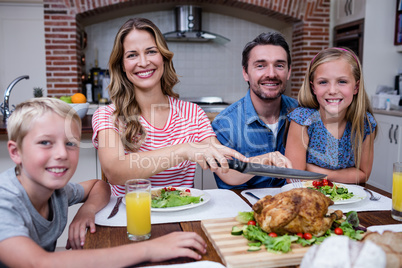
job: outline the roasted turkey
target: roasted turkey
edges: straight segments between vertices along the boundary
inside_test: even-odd
[[[321,236],[330,228],[334,220],[341,219],[343,215],[342,211],[337,210],[327,216],[328,206],[334,204],[330,198],[319,192],[311,189],[303,188],[297,188],[271,196],[269,194],[253,205],[254,217],[262,229],[267,232],[274,232],[278,234],[283,234],[310,233],[315,236]]]

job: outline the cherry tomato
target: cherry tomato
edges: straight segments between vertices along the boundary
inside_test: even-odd
[[[276,233],[272,232],[268,234],[270,235],[268,236],[273,237],[277,237],[278,235]]]
[[[256,225],[256,222],[253,220],[249,220],[251,221],[248,221],[247,225]]]
[[[176,191],[176,188],[172,187],[171,186],[170,191]]]
[[[298,236],[301,238],[303,238],[303,233],[299,232],[301,233],[297,233],[297,237]]]
[[[334,229],[334,233],[338,235],[343,235],[343,230],[339,227],[338,227]]]
[[[304,239],[308,240],[312,239],[312,234],[310,233],[304,233],[303,236]]]
[[[318,181],[313,181],[312,184],[315,188],[316,187],[318,183]]]
[[[327,179],[323,179],[322,184],[324,186],[328,186],[329,184]]]
[[[333,187],[333,183],[332,182],[328,180],[328,185],[331,187]]]
[[[188,189],[185,189],[185,192],[191,192],[190,189],[186,188]]]

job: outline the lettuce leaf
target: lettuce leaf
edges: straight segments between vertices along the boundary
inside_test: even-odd
[[[254,220],[254,212],[252,211],[248,212],[238,212],[238,216],[237,214],[236,219],[239,223],[247,224],[249,220]]]
[[[180,192],[182,192],[178,190],[174,191],[166,191],[162,188],[161,195],[156,197],[152,198],[151,205],[152,208],[161,208],[174,207],[186,205],[199,203],[203,200],[201,196],[180,196]]]

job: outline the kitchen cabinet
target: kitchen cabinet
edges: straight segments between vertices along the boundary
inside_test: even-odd
[[[194,181],[194,188],[205,190],[208,189],[218,189],[218,188],[216,184],[214,176],[212,171],[208,169],[204,170],[197,164]]]
[[[335,26],[347,23],[364,18],[365,14],[365,8],[366,0],[336,0],[334,4],[335,4],[334,25]]]
[[[392,182],[393,162],[402,162],[402,117],[398,116],[392,116],[380,114],[374,114],[378,124],[378,132],[377,137],[374,143],[374,158],[372,172],[368,184],[372,185],[388,192],[392,192]]]

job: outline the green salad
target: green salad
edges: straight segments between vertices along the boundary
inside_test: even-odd
[[[203,200],[201,196],[191,196],[191,192],[190,189],[180,190],[173,187],[165,187],[154,193],[152,195],[151,208],[164,208],[182,206],[190,204],[194,204],[202,202]]]
[[[318,188],[312,187],[308,187],[308,188],[316,190],[322,193],[330,198],[331,200],[336,201],[344,200],[352,198],[354,196],[353,192],[349,192],[347,188],[341,187],[334,185],[332,187],[330,186],[322,186]]]
[[[314,181],[312,182],[312,186],[306,187],[320,192],[327,196],[332,200],[335,202],[335,201],[346,200],[351,198],[354,196],[353,192],[349,192],[347,188],[340,185],[335,184],[330,181],[326,179],[325,179],[321,181]]]

